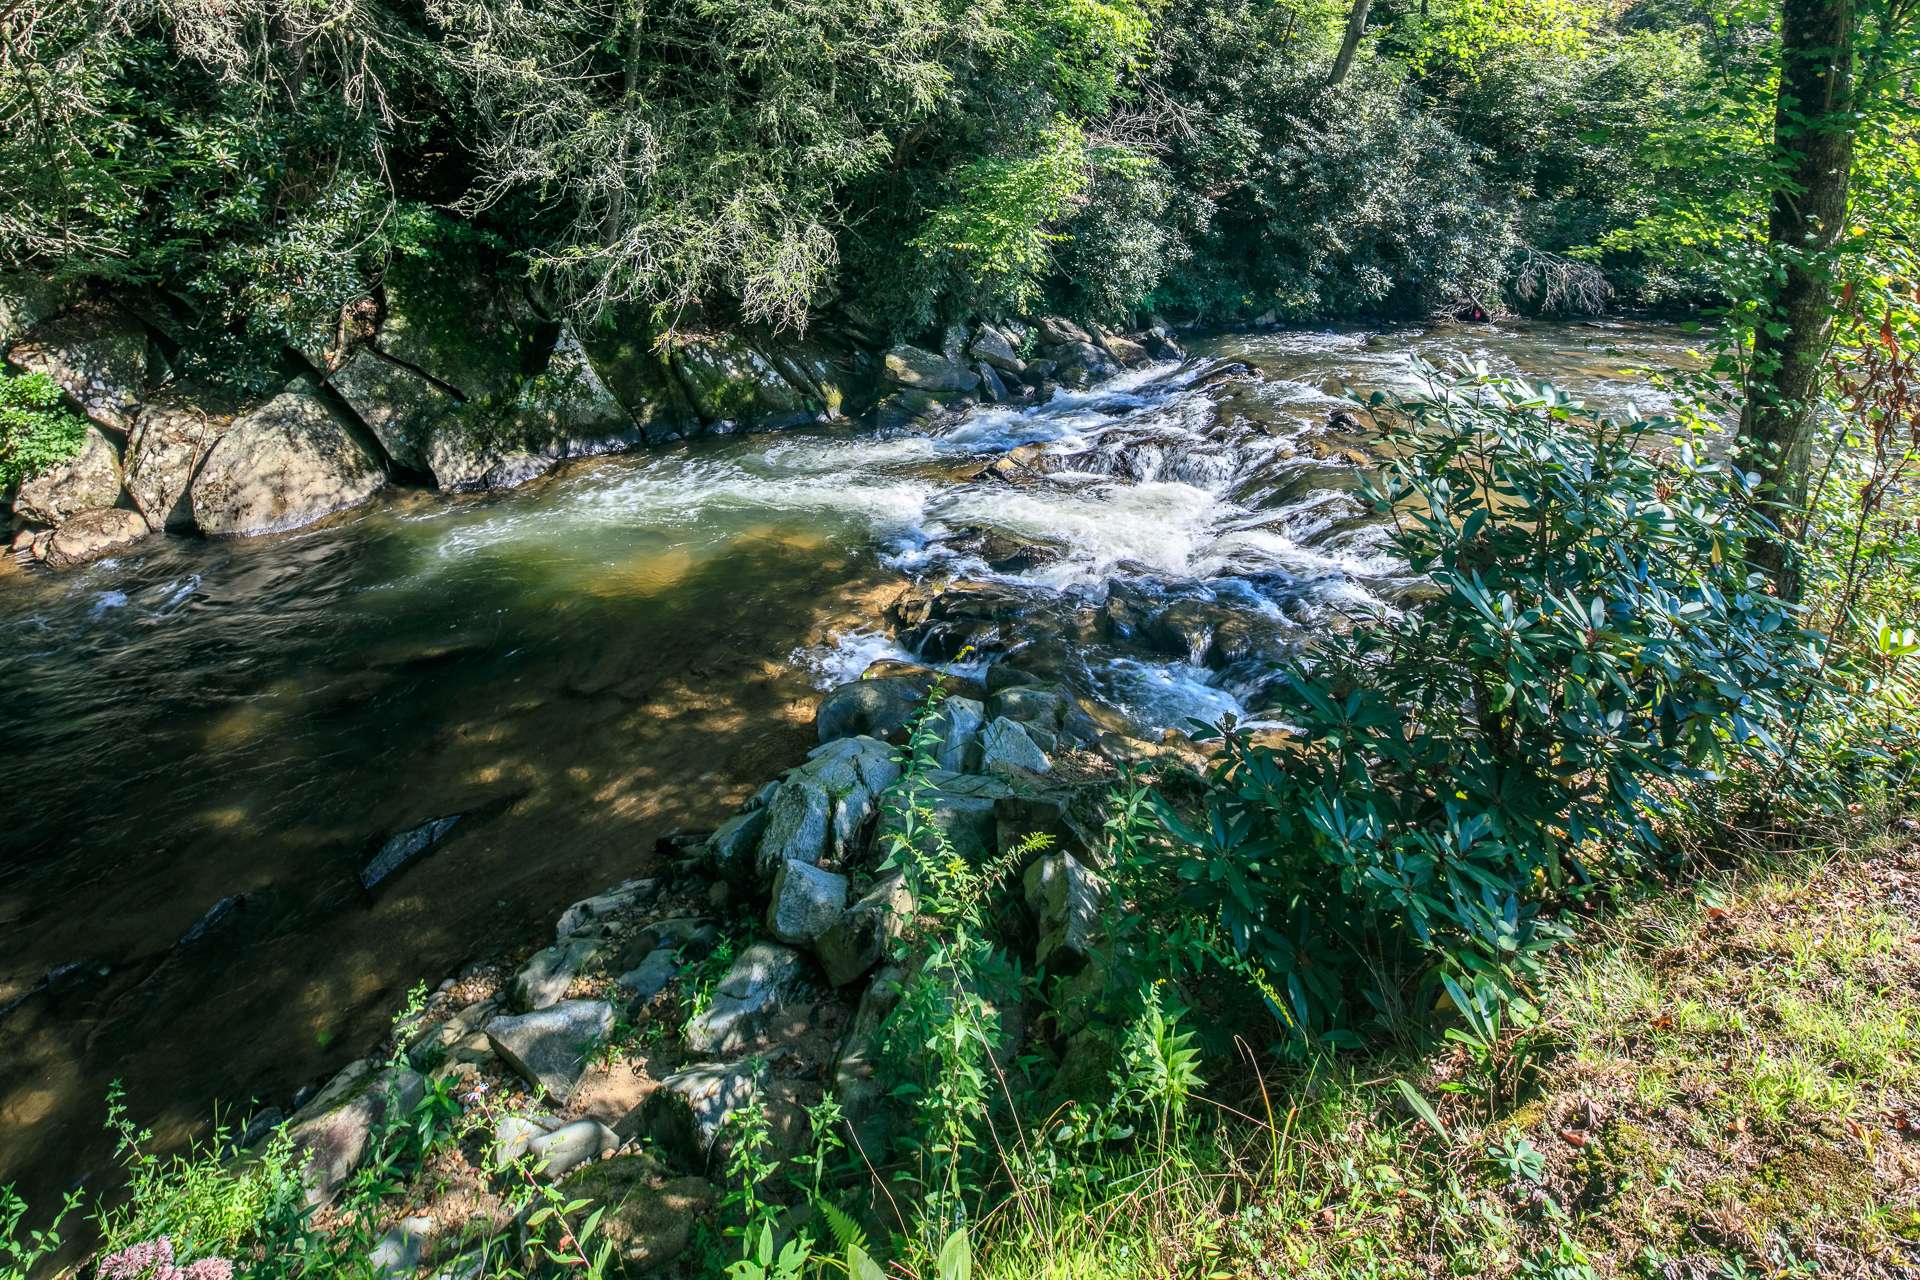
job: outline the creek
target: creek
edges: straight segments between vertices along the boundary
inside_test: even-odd
[[[467,497],[405,491],[326,527],[255,541],[148,540],[134,553],[73,571],[0,575],[0,731],[9,771],[0,806],[0,1186],[13,1181],[39,1207],[111,1170],[103,1097],[113,1080],[164,1145],[202,1131],[215,1102],[243,1116],[252,1098],[284,1105],[296,1089],[366,1051],[411,985],[537,938],[566,903],[654,867],[659,836],[709,827],[810,746],[817,693],[885,656],[1038,662],[1144,734],[1226,714],[1260,723],[1273,654],[1342,617],[1393,604],[1410,582],[1354,494],[1366,472],[1365,438],[1329,425],[1341,390],[1414,390],[1411,360],[1485,359],[1495,370],[1546,378],[1609,409],[1662,407],[1634,370],[1684,362],[1687,336],[1655,325],[1612,323],[1224,334],[1192,342],[1195,361],[1157,366],[1023,410],[981,407],[927,435],[844,427],[727,438],[574,465],[523,491]],[[906,579],[941,574],[983,583],[1013,599],[1019,624],[968,652],[921,634],[917,653],[885,624],[884,607]],[[1201,623],[1156,640],[1075,633],[1071,619],[1114,594],[1207,606]],[[385,838],[454,813],[466,816],[435,850],[368,892],[359,874]],[[1012,483],[981,471],[1021,445],[1031,473]],[[1217,360],[1251,367],[1222,381]]]

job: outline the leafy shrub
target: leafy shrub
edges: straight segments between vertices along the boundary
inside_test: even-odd
[[[45,373],[0,374],[0,490],[7,490],[78,453],[86,437],[86,421],[64,407],[62,388]]]
[[[1386,483],[1371,496],[1394,519],[1396,550],[1439,588],[1431,603],[1331,639],[1292,674],[1286,712],[1301,730],[1296,750],[1261,746],[1229,732],[1204,821],[1170,820],[1190,849],[1182,869],[1187,907],[1218,915],[1234,945],[1265,969],[1295,1043],[1351,1044],[1368,1014],[1391,1021],[1433,1003],[1437,978],[1473,1006],[1523,991],[1542,953],[1566,932],[1554,909],[1625,873],[1658,844],[1650,813],[1684,809],[1686,786],[1749,761],[1771,761],[1816,673],[1817,644],[1743,566],[1746,544],[1764,527],[1745,484],[1683,440],[1668,446],[1671,420],[1604,421],[1555,389],[1494,381],[1481,368],[1459,383],[1434,379],[1426,398],[1372,404],[1388,422]]]

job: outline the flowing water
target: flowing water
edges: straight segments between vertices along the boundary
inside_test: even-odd
[[[563,904],[651,867],[659,835],[710,826],[807,747],[815,692],[903,649],[883,621],[883,604],[909,576],[958,574],[1024,601],[1021,623],[987,659],[1071,648],[1066,676],[1147,731],[1229,713],[1257,721],[1273,647],[1337,614],[1391,602],[1407,580],[1355,499],[1366,441],[1327,428],[1341,390],[1413,390],[1411,360],[1486,359],[1496,370],[1548,378],[1611,409],[1660,406],[1631,370],[1686,360],[1684,338],[1655,326],[1609,324],[1231,335],[1194,343],[1198,355],[1246,362],[1252,373],[1220,379],[1217,363],[1158,366],[1029,410],[979,409],[930,436],[840,428],[721,440],[581,465],[516,494],[461,498],[409,492],[319,530],[242,544],[154,538],[132,554],[69,573],[0,573],[0,730],[9,772],[0,805],[0,1185],[17,1180],[38,1203],[107,1174],[103,1095],[121,1079],[133,1113],[174,1143],[203,1125],[212,1105],[275,1101],[367,1049],[408,986],[539,935]],[[1159,646],[1064,634],[1065,614],[1112,598],[1206,605],[1210,621]],[[369,893],[357,873],[386,836],[456,812],[467,816],[442,846]],[[983,466],[1023,444],[1042,461],[1019,483],[979,477]],[[1235,657],[1210,638],[1237,619],[1255,636]]]

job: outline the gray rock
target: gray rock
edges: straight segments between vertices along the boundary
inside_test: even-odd
[[[426,1216],[411,1216],[402,1219],[385,1233],[372,1249],[367,1259],[376,1280],[393,1280],[412,1275],[418,1268],[435,1232],[434,1219]]]
[[[297,380],[285,392],[237,419],[208,452],[190,489],[193,518],[202,531],[212,536],[262,534],[296,528],[371,499],[386,483],[383,469],[352,435],[311,382]]]
[[[551,1116],[538,1116],[508,1115],[499,1120],[495,1127],[492,1148],[493,1163],[502,1168],[527,1155],[534,1141],[554,1131],[562,1123]]]
[[[788,947],[768,943],[757,943],[740,954],[714,990],[708,1009],[688,1023],[683,1040],[691,1053],[722,1054],[742,1051],[771,1019],[795,999],[801,988],[804,957]]]
[[[928,685],[925,681],[904,677],[881,677],[854,681],[838,686],[827,694],[816,708],[815,720],[816,734],[822,744],[846,737],[865,735],[896,743],[904,741],[909,726],[925,700]]]
[[[800,861],[790,860],[776,873],[767,915],[768,930],[780,941],[796,945],[810,944],[835,925],[845,911],[849,892],[849,883],[846,877]]]
[[[86,305],[72,309],[40,325],[7,352],[8,361],[22,369],[47,374],[64,389],[94,423],[125,436],[145,390],[148,373],[148,340],[144,326],[127,314],[108,307]]]
[[[1034,321],[1040,344],[1046,346],[1080,344],[1090,344],[1093,336],[1076,324],[1059,316],[1041,316]]]
[[[768,882],[786,861],[817,862],[828,847],[833,800],[823,788],[806,778],[790,778],[782,784],[767,808],[766,826],[756,851],[755,872],[762,883]]]
[[[81,512],[70,517],[55,530],[45,549],[44,560],[50,567],[61,568],[73,566],[105,556],[128,547],[146,537],[150,532],[144,518],[137,512],[119,507]]]
[[[665,1178],[652,1156],[628,1155],[584,1166],[562,1182],[561,1193],[569,1199],[580,1198],[605,1207],[596,1239],[611,1246],[624,1276],[655,1275],[687,1251],[695,1222],[711,1210],[715,1197],[711,1184],[701,1177]]]
[[[982,734],[980,755],[982,772],[1003,776],[1042,775],[1052,772],[1052,763],[1020,722],[1001,717],[988,722]]]
[[[562,1000],[580,973],[597,955],[601,946],[600,939],[582,936],[568,938],[535,954],[514,978],[510,991],[515,1005],[521,1009],[538,1010],[547,1008]]]
[[[769,814],[767,805],[763,804],[730,817],[709,837],[705,845],[708,857],[724,875],[731,879],[749,879],[755,868],[755,854],[765,833]]]
[[[898,937],[913,914],[914,902],[902,875],[897,873],[878,883],[843,913],[837,921],[814,941],[814,950],[829,983],[837,988],[858,979],[884,958],[889,945]]]
[[[640,1106],[639,1131],[654,1143],[678,1167],[699,1173],[723,1159],[722,1140],[729,1116],[746,1107],[755,1105],[765,1082],[766,1064],[753,1059],[736,1062],[698,1063],[666,1077]]]
[[[605,1001],[571,1000],[525,1014],[495,1018],[486,1025],[486,1035],[495,1052],[526,1080],[544,1090],[557,1101],[565,1102],[585,1071],[589,1054],[608,1036],[613,1024],[613,1009]]]
[[[1002,404],[1012,399],[1012,394],[992,365],[982,362],[978,367],[983,393],[991,403]]]
[[[1057,969],[1062,961],[1084,961],[1093,951],[1106,890],[1103,880],[1066,853],[1052,853],[1038,859],[1027,869],[1023,881],[1024,899],[1039,924],[1040,939],[1036,952],[1036,964],[1053,964]]]
[[[582,1119],[531,1138],[526,1152],[536,1166],[542,1166],[540,1176],[549,1181],[556,1181],[581,1164],[617,1149],[622,1143],[613,1130],[598,1120]]]
[[[616,980],[616,986],[627,999],[630,1019],[633,1011],[644,1006],[670,983],[679,970],[681,962],[671,947],[660,946],[651,951],[639,965],[620,975]]]
[[[401,1116],[411,1111],[424,1094],[424,1079],[417,1073],[404,1068],[382,1070],[377,1062],[368,1059],[349,1064],[287,1122],[287,1131],[300,1162],[308,1206],[319,1207],[329,1203],[367,1155],[376,1128],[388,1117],[390,1110]]]
[[[840,1105],[859,1154],[877,1166],[885,1163],[890,1136],[885,1104],[890,1085],[879,1075],[882,1032],[887,1018],[898,1004],[905,981],[905,972],[897,966],[890,966],[877,973],[860,1000],[835,1059],[832,1076],[833,1094]]]
[[[66,461],[53,465],[20,485],[13,504],[15,513],[24,519],[56,527],[82,512],[115,507],[122,491],[120,448],[99,427],[88,425],[79,452]]]
[[[804,391],[793,384],[775,362],[737,333],[703,332],[696,326],[682,326],[666,339],[668,360],[702,420],[711,428],[756,430],[785,428],[810,422],[814,416]]]
[[[917,825],[922,831],[922,852],[931,855],[936,849],[932,834],[937,831],[959,856],[975,862],[991,855],[996,839],[995,801],[1015,793],[1002,780],[937,770],[927,773],[910,798]],[[891,841],[906,831],[905,817],[899,806],[890,806],[880,825],[876,845],[882,852],[891,852]]]
[[[414,369],[386,356],[372,346],[361,346],[327,380],[378,440],[395,463],[414,472],[430,471],[426,445],[436,423],[453,415],[461,403],[454,395]]]
[[[72,301],[74,286],[58,284],[29,274],[8,273],[0,276],[0,349],[22,337],[35,326],[55,315]]]
[[[933,393],[963,393],[975,390],[979,384],[979,376],[956,361],[911,345],[900,345],[889,350],[883,358],[884,374],[888,381],[902,387]]]
[[[1144,346],[1135,340],[1121,335],[1098,331],[1096,337],[1099,346],[1111,357],[1125,367],[1132,368],[1151,363],[1152,357]]]
[[[939,734],[940,744],[936,751],[936,761],[941,769],[957,773],[967,772],[979,768],[979,737],[985,722],[984,708],[979,701],[959,696],[950,696],[942,702],[930,726]]]
[[[1017,377],[1025,372],[1025,363],[1018,355],[1011,340],[992,325],[982,324],[977,331],[969,347],[970,353],[977,359],[994,368]]]
[[[598,937],[608,936],[613,918],[647,903],[657,896],[658,882],[652,879],[630,879],[598,895],[572,904],[560,917],[556,927],[556,939],[563,939],[589,932]]]
[[[819,787],[831,800],[830,846],[836,857],[852,856],[869,821],[878,813],[881,796],[901,777],[901,767],[892,748],[878,739],[865,736],[839,739],[812,749],[806,762],[791,776]]]
[[[412,862],[444,841],[464,816],[456,814],[433,819],[388,838],[358,874],[363,889],[370,891]]]
[[[634,936],[628,955],[644,955],[656,949],[664,948],[676,953],[684,959],[699,959],[710,953],[722,938],[720,930],[709,920],[699,917],[675,917],[656,921]]]
[[[231,422],[233,414],[225,403],[210,399],[178,396],[145,404],[137,414],[126,449],[124,470],[126,491],[154,531],[189,531],[194,525],[190,496],[191,483],[206,455]]]

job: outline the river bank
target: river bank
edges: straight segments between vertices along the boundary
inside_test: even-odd
[[[6,817],[18,843],[3,886],[8,1000],[32,994],[8,1015],[5,1179],[45,1194],[108,1174],[100,1101],[108,1080],[124,1077],[135,1112],[177,1141],[203,1122],[213,1100],[290,1103],[298,1090],[376,1042],[401,991],[542,935],[566,903],[655,868],[649,850],[660,835],[709,827],[808,747],[818,691],[889,655],[940,660],[1021,646],[1021,662],[1155,733],[1192,715],[1258,715],[1259,699],[1217,637],[1228,614],[1282,639],[1391,584],[1341,497],[1362,472],[1333,421],[1336,388],[1405,385],[1408,355],[1483,357],[1625,403],[1633,364],[1669,364],[1685,338],[1658,328],[1569,326],[1221,335],[1191,344],[1205,360],[1245,362],[1249,371],[1209,383],[1206,365],[1163,365],[1028,409],[974,408],[937,430],[809,428],[575,463],[514,494],[389,496],[341,523],[260,542],[159,541],[109,563],[8,584],[4,662],[14,770]],[[457,812],[484,815],[370,896],[358,874],[389,836]],[[905,586],[959,578],[1004,612],[937,629],[886,611]],[[1047,670],[1034,639],[1086,615],[1073,663]],[[980,476],[1022,448],[1073,463],[1025,477]],[[1111,625],[1127,600],[1148,608],[1137,630]]]

